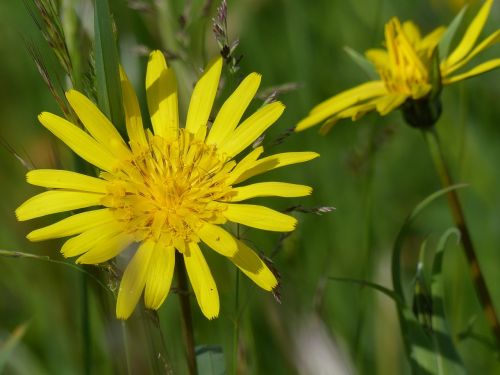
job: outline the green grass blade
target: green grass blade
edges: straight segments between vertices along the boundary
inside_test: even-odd
[[[14,332],[9,336],[5,342],[0,345],[0,373],[2,373],[9,358],[10,358],[13,351],[22,338],[26,332],[29,323],[25,322],[15,328]]]
[[[198,346],[196,349],[196,360],[199,374],[214,375],[222,375],[226,374],[226,369],[224,356],[222,348],[218,346]]]
[[[350,47],[346,46],[344,50],[349,56],[367,75],[371,80],[375,80],[380,79],[378,74],[373,63],[368,60],[361,54]]]
[[[399,232],[393,248],[392,261],[392,275],[394,292],[404,299],[403,288],[401,282],[400,262],[403,242],[411,225],[414,221],[425,208],[436,199],[445,195],[450,191],[468,186],[466,184],[456,184],[447,188],[441,189],[430,195],[418,204],[407,218],[404,223]]]
[[[442,60],[448,57],[452,50],[454,46],[457,35],[457,31],[461,28],[468,5],[465,5],[461,10],[455,17],[446,30],[441,39],[438,46],[439,55]]]
[[[444,308],[444,293],[442,269],[444,253],[447,243],[451,236],[455,235],[460,239],[460,232],[455,228],[451,228],[442,235],[439,241],[435,255],[433,265],[431,287],[432,302],[433,307],[432,322],[432,329],[435,347],[437,352],[438,368],[440,374],[460,375],[466,373],[465,369],[451,337],[450,332],[446,318]]]
[[[449,353],[440,352],[432,335],[428,333],[417,319],[406,303],[403,288],[400,268],[401,262],[401,256],[404,240],[407,236],[411,225],[424,209],[437,199],[447,194],[449,191],[467,186],[466,184],[457,184],[444,189],[439,190],[426,198],[417,205],[405,221],[397,237],[393,248],[392,261],[392,274],[394,290],[398,297],[403,302],[398,305],[398,312],[405,349],[412,368],[412,373],[417,374],[447,374],[447,372],[441,372],[439,364],[445,361],[453,361],[450,357]]]
[[[122,104],[122,96],[120,83],[118,50],[114,36],[113,23],[109,8],[108,0],[95,0],[94,25],[95,37],[94,46],[95,60],[96,82],[98,105],[103,112],[113,123],[117,128],[121,128],[124,122],[124,118]]]
[[[93,274],[88,272],[83,268],[75,264],[63,261],[52,259],[48,256],[42,256],[23,252],[17,251],[8,250],[0,249],[0,257],[15,258],[24,258],[45,261],[51,263],[63,265],[78,271],[85,274],[91,278],[105,290],[111,294],[111,290]]]

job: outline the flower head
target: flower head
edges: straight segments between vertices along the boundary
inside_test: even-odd
[[[338,120],[348,118],[355,120],[367,113],[376,110],[380,115],[384,116],[403,105],[410,105],[415,102],[427,100],[433,91],[439,91],[441,85],[448,85],[475,76],[500,67],[500,58],[489,60],[463,73],[455,74],[458,70],[464,67],[471,59],[490,46],[500,41],[500,30],[496,31],[478,44],[476,43],[491,10],[493,0],[486,0],[466,31],[458,45],[446,56],[437,56],[436,49],[447,29],[441,26],[422,38],[418,27],[410,21],[402,23],[396,18],[391,19],[385,26],[385,49],[369,49],[365,55],[374,66],[379,78],[362,84],[336,95],[313,108],[307,117],[297,123],[296,130],[301,131],[324,121],[321,132],[326,133]]]
[[[239,203],[251,198],[265,196],[296,197],[310,195],[311,187],[281,182],[264,182],[235,186],[254,176],[282,166],[308,161],[319,155],[311,152],[296,152],[277,154],[261,158],[263,147],[257,147],[237,161],[236,157],[280,117],[285,107],[278,102],[265,105],[239,124],[260,83],[260,75],[253,73],[247,76],[223,105],[209,130],[209,117],[218,87],[222,64],[222,58],[213,59],[197,83],[192,94],[185,126],[179,127],[177,87],[174,71],[168,67],[161,52],[155,51],[150,56],[146,79],[147,98],[153,131],[144,129],[137,97],[124,71],[120,70],[127,132],[129,140],[127,144],[113,125],[86,96],[74,90],[67,92],[67,99],[87,131],[53,114],[43,112],[39,117],[40,122],[82,158],[100,169],[99,177],[94,177],[66,170],[40,169],[27,172],[28,183],[50,189],[27,200],[15,212],[20,221],[56,213],[95,207],[91,210],[74,214],[53,224],[29,233],[27,237],[32,241],[69,237],[60,250],[65,257],[78,256],[77,263],[96,264],[110,260],[133,245],[137,248],[124,272],[119,289],[116,313],[119,318],[127,319],[133,311],[143,291],[146,308],[158,309],[167,296],[171,284],[176,251],[181,253],[199,305],[205,316],[212,319],[219,314],[219,299],[216,285],[200,248],[201,242],[229,259],[245,274],[264,290],[271,290],[277,286],[277,279],[258,255],[243,242],[237,239],[220,225],[229,221],[265,230],[284,232],[292,231],[297,223],[295,218],[263,206]]]

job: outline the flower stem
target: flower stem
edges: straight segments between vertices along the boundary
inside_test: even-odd
[[[176,252],[176,264],[178,283],[178,293],[180,301],[182,316],[183,331],[186,353],[187,363],[190,375],[197,375],[197,370],[194,335],[191,310],[189,298],[187,278],[186,270],[183,257],[179,252]]]
[[[461,239],[475,288],[480,302],[487,320],[498,344],[500,344],[500,324],[497,317],[492,299],[488,290],[472,241],[462,208],[456,190],[450,190],[447,195],[449,207],[454,221],[461,234]],[[448,187],[453,184],[452,179],[445,161],[439,138],[434,128],[422,130],[443,187]]]
[[[82,312],[81,321],[83,351],[84,375],[90,375],[92,370],[91,366],[92,362],[90,322],[89,305],[89,297],[88,282],[87,277],[83,272],[80,276],[81,280],[81,294],[82,298],[81,305]]]
[[[239,328],[239,318],[240,320],[239,313],[239,269],[236,269],[235,302],[235,316],[234,320],[233,343],[233,374],[236,375],[238,372],[238,360]]]

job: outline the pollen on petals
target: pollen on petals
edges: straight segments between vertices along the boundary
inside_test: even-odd
[[[133,234],[137,241],[149,239],[160,241],[167,246],[173,246],[177,241],[190,242],[199,242],[197,231],[206,222],[217,222],[224,221],[222,214],[226,207],[216,202],[227,200],[231,193],[231,188],[227,182],[230,170],[218,154],[216,148],[196,139],[191,133],[180,129],[177,139],[166,139],[160,136],[150,136],[147,149],[134,153],[133,160],[123,160],[116,171],[101,176],[108,181],[108,192],[102,201],[104,206],[109,207],[118,221],[123,223],[127,231]]]

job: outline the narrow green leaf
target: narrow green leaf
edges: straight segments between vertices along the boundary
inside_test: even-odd
[[[406,303],[403,288],[400,268],[401,262],[401,254],[403,247],[404,240],[407,236],[411,225],[423,210],[436,199],[445,195],[450,191],[467,186],[464,184],[457,184],[440,190],[432,194],[417,205],[405,221],[397,237],[393,248],[392,261],[392,275],[394,290],[398,296],[402,303],[398,304],[398,312],[405,350],[411,366],[413,374],[421,374],[425,375],[434,374],[452,374],[441,370],[443,369],[442,363],[445,361],[453,363],[453,354],[450,359],[447,352],[440,352],[436,343],[435,336],[424,329]]]
[[[85,270],[84,268],[73,263],[52,259],[48,256],[42,256],[23,252],[17,251],[8,250],[0,249],[0,257],[15,258],[24,258],[45,261],[50,263],[59,264],[63,265],[78,271],[85,274],[96,282],[107,291],[111,293],[111,290],[93,274]]]
[[[25,322],[15,328],[14,332],[7,338],[7,340],[0,345],[0,373],[2,373],[6,364],[10,358],[13,351],[20,341],[24,335],[28,327],[29,322]]]
[[[442,81],[440,65],[440,58],[438,49],[435,49],[432,54],[431,61],[430,81],[432,88],[430,95],[430,100],[439,100],[439,97],[442,90]]]
[[[452,47],[454,46],[457,34],[457,31],[461,28],[464,17],[468,7],[466,4],[461,10],[455,17],[447,28],[440,41],[438,47],[439,55],[442,60],[446,59],[452,51]]]
[[[439,190],[430,195],[418,204],[406,219],[398,234],[393,248],[392,261],[392,273],[393,285],[395,293],[404,298],[403,293],[403,288],[401,283],[400,264],[401,255],[404,239],[407,235],[411,225],[423,210],[436,199],[445,195],[450,191],[465,187],[468,185],[466,184],[456,184]]]
[[[94,15],[94,26],[95,36],[94,47],[97,93],[98,105],[103,112],[113,123],[117,128],[121,128],[124,122],[124,118],[122,104],[122,97],[119,72],[119,61],[116,43],[114,36],[113,23],[109,8],[108,0],[95,0]]]
[[[344,50],[350,57],[367,75],[371,80],[376,80],[380,78],[372,62],[368,60],[361,54],[350,47],[346,46]]]
[[[329,280],[339,282],[358,284],[364,286],[371,288],[385,295],[391,299],[398,304],[401,302],[398,295],[391,290],[379,284],[374,283],[369,281],[354,279],[349,278],[333,277],[328,277]]]
[[[198,346],[196,349],[196,357],[198,372],[199,374],[210,375],[226,375],[226,369],[224,356],[222,348],[219,346]]]
[[[446,318],[444,308],[444,293],[442,269],[443,265],[444,250],[449,239],[454,235],[459,239],[461,233],[455,228],[451,228],[442,235],[439,241],[435,255],[433,265],[431,287],[431,292],[433,304],[432,329],[438,364],[438,369],[440,374],[460,375],[466,373],[465,369],[451,337],[449,327]]]

